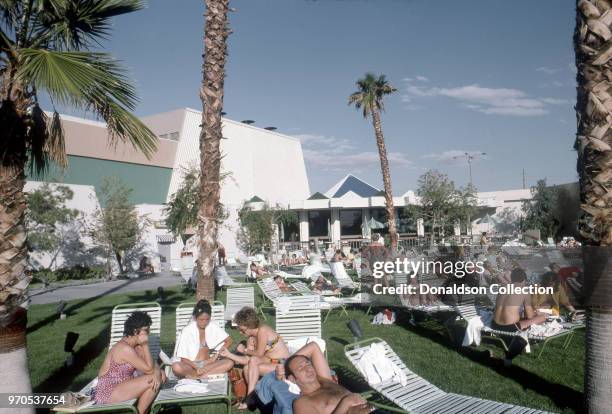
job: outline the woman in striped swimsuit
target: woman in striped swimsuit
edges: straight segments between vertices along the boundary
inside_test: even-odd
[[[100,369],[94,397],[97,404],[109,404],[121,402],[138,398],[137,407],[139,414],[147,413],[150,406],[156,395],[163,380],[161,371],[154,362],[149,349],[148,343],[150,326],[152,322],[150,317],[145,312],[134,312],[129,316],[124,325],[124,337],[110,349]],[[144,375],[136,377],[132,376],[136,370]]]

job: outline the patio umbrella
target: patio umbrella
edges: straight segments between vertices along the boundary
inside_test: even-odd
[[[371,229],[382,229],[386,227],[386,225],[380,222],[379,222],[373,218],[371,218],[368,222],[368,227]]]

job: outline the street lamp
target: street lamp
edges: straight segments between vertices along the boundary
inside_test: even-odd
[[[472,174],[472,169],[471,165],[472,161],[473,160],[478,157],[486,155],[484,152],[472,153],[465,152],[463,155],[454,156],[453,159],[464,158],[466,158],[468,164],[469,170],[469,181],[471,187],[473,185]]]

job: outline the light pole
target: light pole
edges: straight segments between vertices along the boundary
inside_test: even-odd
[[[471,187],[473,185],[472,174],[472,168],[471,166],[472,160],[476,158],[487,154],[483,152],[475,153],[470,153],[466,152],[462,155],[454,156],[453,159],[456,159],[465,157],[467,161],[469,170],[469,182]]]

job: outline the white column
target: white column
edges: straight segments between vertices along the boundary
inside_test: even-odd
[[[417,235],[418,237],[422,237],[425,235],[424,232],[424,221],[422,218],[418,218],[416,224],[417,222]]]
[[[335,245],[339,245],[341,238],[341,231],[340,218],[339,209],[333,208],[335,209],[331,209],[331,218],[330,216],[331,224],[331,242],[335,244]]]
[[[371,217],[370,214],[370,210],[366,208],[362,209],[362,234],[364,228],[367,230],[365,234],[365,238],[370,239],[371,237],[371,231],[368,226],[368,223]]]
[[[461,234],[461,224],[459,220],[457,220],[454,224],[454,235],[456,236],[460,236]]]
[[[300,211],[299,214],[299,224],[300,242],[309,242],[309,231],[308,212],[306,211]]]

